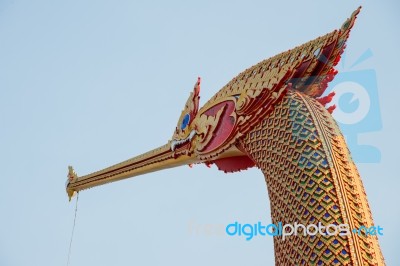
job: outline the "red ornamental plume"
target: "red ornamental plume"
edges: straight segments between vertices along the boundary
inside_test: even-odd
[[[335,94],[335,92],[333,92],[329,93],[327,96],[317,99],[318,103],[319,102],[324,106],[326,106],[326,104],[330,103],[332,100]]]
[[[341,59],[341,55],[346,47],[346,44],[344,44],[340,51],[335,59],[333,63],[333,66],[336,66],[340,60]]]
[[[328,83],[332,81],[338,72],[337,70],[332,67],[327,73],[325,77],[323,79],[320,84],[320,90],[323,91],[328,87]]]
[[[331,115],[332,113],[336,108],[336,105],[333,105],[329,107],[328,106],[327,110]]]

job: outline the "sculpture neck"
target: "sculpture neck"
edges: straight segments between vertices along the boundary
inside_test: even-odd
[[[357,170],[350,156],[344,140],[333,119],[323,106],[316,101],[298,92],[290,91],[268,116],[257,126],[242,139],[240,145],[256,163],[264,174],[270,199],[272,223],[312,225],[320,223],[325,226],[331,224],[338,226],[342,224],[347,224],[350,232],[346,235],[303,235],[301,228],[297,236],[292,235],[283,240],[281,236],[274,237],[275,260],[277,265],[306,265],[310,264],[321,265],[385,265],[376,236],[370,236],[353,234],[350,230],[364,226],[369,228],[374,225],[362,183]],[[334,233],[333,226],[329,232]]]

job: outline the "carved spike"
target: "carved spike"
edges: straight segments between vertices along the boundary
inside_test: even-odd
[[[331,115],[336,108],[336,105],[333,105],[329,107],[328,106],[327,110]]]
[[[332,92],[330,93],[326,96],[319,98],[316,100],[319,102],[324,106],[326,106],[326,104],[330,103],[332,100],[335,94],[335,92]]]

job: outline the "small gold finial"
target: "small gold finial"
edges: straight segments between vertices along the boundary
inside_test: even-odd
[[[72,166],[68,166],[68,174],[67,176],[69,181],[72,181],[78,178],[78,177]]]
[[[72,166],[68,166],[68,172],[66,185],[66,189],[69,199],[70,202],[71,200],[71,199],[76,193],[77,192],[73,190],[68,188],[68,185],[72,182],[76,181],[78,178],[78,177]]]

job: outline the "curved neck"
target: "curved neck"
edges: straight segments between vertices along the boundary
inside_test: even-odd
[[[319,233],[312,235],[313,228],[310,229],[311,234],[307,234],[299,227],[297,236],[293,235],[288,236],[284,240],[282,236],[274,237],[275,260],[277,265],[306,265],[314,263],[318,265],[385,265],[376,236],[366,235],[363,229],[360,235],[350,231],[361,226],[368,228],[374,225],[362,183],[356,167],[352,161],[343,137],[338,129],[334,120],[321,104],[314,100],[297,92],[290,91],[270,115],[243,138],[240,144],[265,175],[271,207],[272,222],[295,225],[295,223],[307,226],[312,224],[325,226],[332,224],[336,226],[329,229],[329,233],[333,234],[335,230],[339,230],[336,235],[323,235]],[[339,232],[345,233],[347,224],[348,234],[340,236]]]

